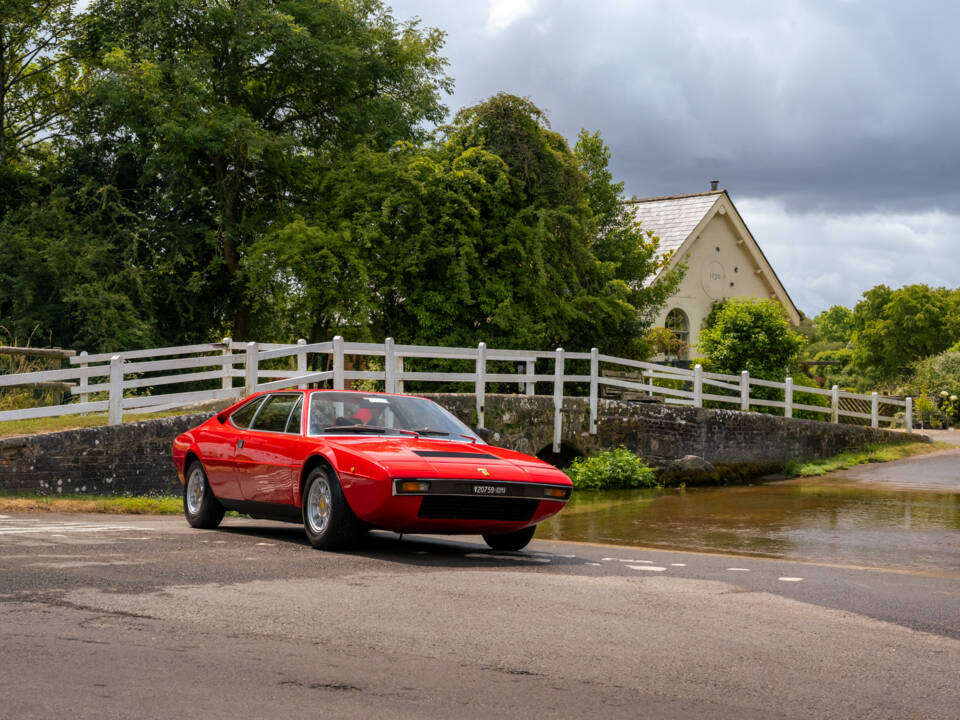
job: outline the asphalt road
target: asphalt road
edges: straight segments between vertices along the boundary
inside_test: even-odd
[[[181,518],[89,515],[20,514],[0,517],[0,718],[317,718],[480,718],[537,716],[568,718],[958,718],[960,709],[960,575],[839,567],[762,559],[537,541],[524,553],[494,553],[475,538],[437,539],[374,533],[355,552],[334,554],[311,550],[297,526],[229,518],[219,531],[192,531]]]

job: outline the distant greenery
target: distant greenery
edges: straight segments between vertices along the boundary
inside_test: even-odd
[[[817,340],[827,342],[846,343],[850,341],[855,328],[853,312],[848,308],[839,305],[835,305],[816,316],[813,321]]]
[[[863,298],[853,309],[855,328],[852,340],[854,347],[854,366],[858,373],[875,382],[891,382],[906,373],[913,362],[945,351],[960,338],[960,291],[919,285],[912,285],[893,290],[885,285],[879,285],[863,294]]]
[[[868,463],[886,462],[941,450],[955,449],[955,446],[944,443],[933,443],[920,442],[900,445],[870,445],[857,452],[848,452],[826,459],[803,462],[791,461],[787,463],[784,473],[791,477],[814,477]]]
[[[588,458],[577,458],[566,472],[571,479],[575,488],[587,490],[644,488],[657,487],[655,471],[632,452],[623,447],[602,451]]]

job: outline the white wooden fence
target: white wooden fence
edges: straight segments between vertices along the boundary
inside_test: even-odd
[[[574,383],[589,389],[590,433],[597,433],[600,387],[606,385],[664,398],[667,403],[703,407],[705,401],[746,411],[756,407],[777,407],[789,418],[799,409],[819,414],[835,424],[843,417],[869,419],[875,429],[882,422],[891,426],[902,422],[908,433],[912,431],[912,400],[842,392],[835,386],[831,389],[795,387],[791,377],[781,383],[753,378],[744,370],[739,376],[705,372],[699,364],[691,370],[604,355],[595,348],[588,352],[501,350],[487,348],[485,342],[470,348],[435,347],[397,344],[389,337],[383,344],[346,342],[339,335],[329,342],[287,344],[239,343],[228,338],[216,343],[90,355],[85,352],[69,359],[72,368],[0,376],[0,388],[31,385],[41,382],[77,381],[71,392],[79,402],[0,412],[0,422],[107,411],[109,424],[121,424],[124,412],[153,413],[205,401],[239,398],[256,391],[298,387],[329,381],[334,389],[343,389],[347,380],[381,380],[387,392],[403,392],[405,381],[472,384],[475,395],[478,426],[484,427],[485,396],[488,384],[516,384],[518,393],[534,396],[536,383],[551,383],[554,409],[553,449],[559,452],[565,385]],[[428,372],[405,369],[405,359],[458,360],[473,367],[465,372]],[[346,357],[382,358],[383,370],[347,369]],[[840,409],[840,396],[870,400],[870,414]],[[162,393],[164,386],[203,383],[220,380],[219,388]],[[603,369],[628,368],[638,373],[638,380],[604,376]],[[829,397],[829,406],[797,402],[798,393]],[[755,396],[755,388],[773,388],[783,400]],[[902,418],[879,414],[881,406],[905,409]],[[315,365],[330,368],[322,371],[308,371],[310,355],[324,356]],[[515,372],[490,372],[490,363],[509,364]],[[568,362],[589,369],[579,374],[567,374]],[[538,361],[554,371],[537,373]],[[284,358],[289,369],[273,369]]]

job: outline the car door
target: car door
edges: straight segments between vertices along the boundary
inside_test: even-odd
[[[294,496],[300,464],[299,460],[303,393],[293,392],[277,392],[267,396],[248,429],[244,432],[235,452],[235,460],[243,499],[251,502],[294,505]]]
[[[203,426],[198,430],[197,442],[208,481],[215,496],[226,499],[242,499],[235,458],[236,445],[251,422],[263,401],[263,397],[257,397],[236,410],[221,424],[216,423]]]

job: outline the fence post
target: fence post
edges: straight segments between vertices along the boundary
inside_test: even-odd
[[[531,376],[535,374],[536,359],[525,361],[525,369],[526,375]],[[535,393],[535,382],[531,381],[526,381],[525,394],[532,397]]]
[[[396,375],[395,384],[395,392],[400,393],[404,393],[404,382],[401,376],[404,371],[404,356],[395,352],[395,371]]]
[[[907,396],[905,400],[905,428],[907,433],[912,433],[913,429],[912,422],[912,405],[913,405],[911,396]]]
[[[302,376],[307,374],[308,369],[307,360],[307,353],[302,351],[297,353],[297,373]],[[297,346],[305,346],[307,343],[306,339],[300,338],[297,342]],[[307,389],[307,383],[300,383],[298,386],[299,389]]]
[[[121,355],[116,355],[111,358],[110,365],[109,388],[108,421],[108,425],[117,425],[122,424],[123,381],[124,379],[123,359]]]
[[[590,413],[590,420],[589,431],[591,435],[596,435],[598,431],[597,427],[598,417],[598,386],[599,364],[599,349],[595,347],[590,350],[590,389],[589,393]]]
[[[562,415],[563,393],[564,357],[564,350],[558,347],[555,353],[554,402],[554,422],[553,445],[552,449],[554,453],[559,453],[560,449],[562,433]]]
[[[694,366],[693,392],[694,396],[693,401],[695,407],[702,408],[703,404],[703,385],[702,381],[703,377],[703,371],[701,363]]]
[[[831,389],[831,422],[835,424],[839,423],[839,388],[837,385],[833,385]]]
[[[333,388],[336,390],[344,390],[344,338],[338,335],[333,338]]]
[[[791,419],[793,415],[793,378],[788,376],[785,380],[785,399],[784,416]]]
[[[388,336],[385,340],[385,358],[384,362],[385,368],[385,393],[396,393],[396,370],[394,348],[394,339]]]
[[[878,428],[879,424],[879,410],[878,393],[874,391],[871,396],[871,428]]]
[[[477,349],[476,368],[475,394],[476,398],[476,410],[478,427],[484,428],[485,397],[486,351],[487,347],[484,342],[480,342]]]
[[[741,411],[745,412],[749,412],[750,404],[750,376],[749,371],[745,370],[741,372],[741,383],[740,387],[741,401]]]
[[[249,395],[255,392],[258,381],[258,347],[256,342],[247,342],[245,349],[245,394]]]
[[[82,361],[79,366],[81,369],[81,374],[79,379],[80,401],[82,403],[88,402],[89,397],[86,391],[88,387],[88,376],[82,372],[88,367],[88,362]],[[82,358],[88,355],[88,351],[83,351],[79,354]]]
[[[233,367],[231,363],[224,361],[222,365],[222,381],[221,385],[222,389],[232,389],[233,385],[233,379],[232,375]],[[225,347],[224,347],[221,352],[223,356],[228,356],[232,355],[232,338],[228,337],[225,337],[221,340]]]

